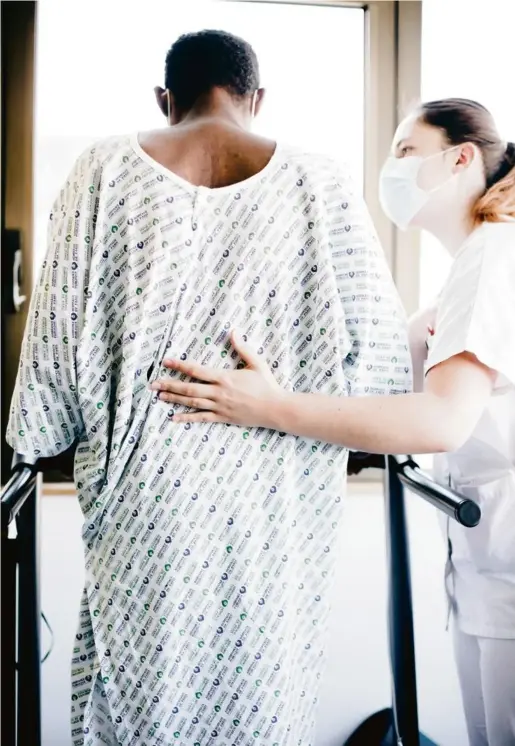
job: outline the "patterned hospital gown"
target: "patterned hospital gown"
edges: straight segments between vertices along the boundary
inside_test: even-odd
[[[240,184],[213,190],[192,186],[152,160],[131,136],[100,142],[78,160],[52,211],[47,256],[31,303],[7,438],[16,451],[32,456],[53,456],[77,441],[75,480],[84,519],[85,581],[72,664],[72,738],[74,746],[232,746],[313,746],[318,687],[323,670],[325,629],[343,507],[347,450],[277,432],[217,424],[173,425],[173,408],[157,400],[148,383],[169,372],[160,365],[167,354],[225,368],[238,365],[227,336],[236,326],[265,357],[284,388],[343,396],[405,392],[412,385],[404,314],[366,209],[344,170],[329,159],[279,145],[266,169]]]

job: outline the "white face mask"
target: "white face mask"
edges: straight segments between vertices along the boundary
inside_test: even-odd
[[[432,196],[458,174],[452,174],[439,185],[427,191],[418,186],[418,176],[423,163],[432,158],[442,155],[458,146],[454,146],[443,151],[431,155],[425,158],[420,156],[408,156],[403,158],[389,157],[385,163],[381,172],[379,182],[379,196],[382,208],[389,219],[401,230],[406,230],[417,215],[428,202]]]

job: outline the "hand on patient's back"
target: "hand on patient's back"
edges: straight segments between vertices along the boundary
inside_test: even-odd
[[[418,311],[409,321],[409,338],[410,350],[412,359],[414,392],[422,392],[424,388],[424,371],[428,353],[428,339],[433,336],[436,316],[436,306]]]
[[[425,348],[428,337],[434,335],[434,331],[436,320],[437,309],[435,305],[430,307],[420,310],[409,319],[409,334],[410,346],[412,350],[421,347]]]
[[[232,345],[247,367],[237,370],[217,369],[186,361],[167,359],[163,362],[164,367],[188,377],[191,381],[182,381],[177,378],[160,379],[150,385],[162,401],[180,405],[198,411],[175,414],[174,421],[181,422],[222,422],[241,425],[267,427],[271,426],[271,409],[276,401],[283,397],[284,393],[275,380],[266,363],[234,332],[231,336]]]

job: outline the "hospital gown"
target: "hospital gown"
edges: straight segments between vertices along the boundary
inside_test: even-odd
[[[167,354],[219,367],[235,367],[238,363],[227,336],[237,327],[264,357],[284,388],[340,395],[404,393],[412,385],[404,314],[370,220],[345,171],[328,159],[279,145],[266,169],[242,183],[214,190],[194,187],[151,159],[132,136],[102,141],[79,158],[52,211],[47,255],[31,303],[7,438],[15,450],[31,457],[57,455],[76,441],[75,480],[84,519],[85,582],[72,663],[72,739],[74,745],[203,746],[313,746],[318,686],[323,670],[325,629],[342,516],[347,450],[277,432],[216,424],[173,424],[173,408],[157,400],[148,384],[169,372],[160,365]]]

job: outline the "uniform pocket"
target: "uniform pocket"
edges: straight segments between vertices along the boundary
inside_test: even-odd
[[[468,549],[469,558],[480,572],[498,573],[515,572],[515,474],[509,473],[498,480],[479,486],[465,486],[457,484],[455,488],[464,496],[477,502],[481,510],[481,521],[477,527],[470,529],[460,529]],[[456,546],[455,540],[451,537],[455,550]]]

